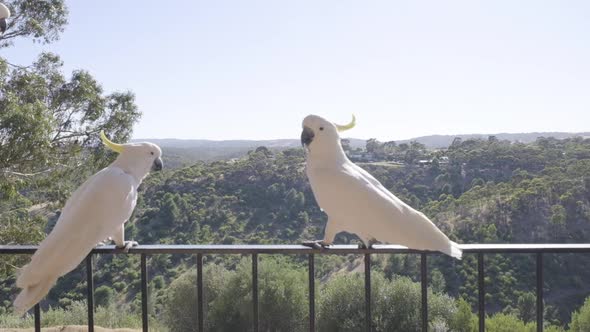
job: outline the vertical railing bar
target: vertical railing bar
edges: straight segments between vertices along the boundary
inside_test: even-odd
[[[315,275],[314,254],[308,254],[308,270],[309,276],[308,274],[309,286],[309,332],[315,332]]]
[[[197,256],[197,306],[198,328],[198,332],[204,332],[204,311],[203,309],[204,305],[203,300],[204,296],[203,295],[203,256],[200,252]]]
[[[252,298],[253,306],[253,328],[254,332],[259,332],[259,312],[258,304],[259,306],[258,299],[258,254],[254,253],[252,256],[252,288],[253,294]]]
[[[424,252],[421,255],[421,280],[422,310],[422,331],[427,332],[428,330],[428,309],[427,284],[428,280],[427,271],[427,256]]]
[[[364,260],[365,266],[365,323],[366,327],[365,328],[367,332],[370,332],[372,327],[371,306],[371,274],[370,276],[371,268],[371,259],[370,254],[365,254]]]
[[[38,302],[34,307],[34,318],[35,332],[41,332],[40,310],[40,306]]]
[[[485,295],[484,272],[484,255],[480,252],[478,255],[478,305],[479,327],[479,332],[485,332]]]
[[[544,280],[543,271],[544,270],[543,263],[543,255],[540,251],[536,255],[536,296],[537,304],[536,308],[537,312],[536,314],[537,328],[537,332],[542,332],[544,328],[543,323],[544,318],[543,289]]]
[[[87,285],[87,299],[88,321],[88,332],[94,332],[94,292],[93,269],[93,258],[91,252],[86,258]]]
[[[142,316],[142,328],[143,332],[148,332],[149,328],[148,327],[148,285],[147,281],[148,279],[147,262],[147,258],[146,254],[141,254],[141,286]]]

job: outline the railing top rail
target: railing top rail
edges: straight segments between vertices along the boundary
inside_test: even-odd
[[[357,245],[334,245],[324,249],[314,249],[301,245],[141,245],[129,249],[129,254],[250,254],[254,253],[267,254],[373,254],[388,253],[435,254],[439,252],[410,249],[406,247],[397,245],[375,245],[369,249],[359,249]],[[458,246],[466,253],[590,253],[590,243],[572,244],[463,244]],[[0,245],[0,254],[33,254],[38,247],[34,245]],[[121,254],[125,252],[112,245],[107,245],[94,248],[91,253],[98,254]]]

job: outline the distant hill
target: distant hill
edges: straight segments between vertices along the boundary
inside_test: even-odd
[[[400,140],[395,142],[399,143],[406,143],[412,141],[417,141],[425,145],[430,148],[443,148],[447,147],[452,143],[454,139],[458,137],[464,140],[469,139],[486,139],[490,136],[494,136],[500,140],[507,140],[513,142],[531,143],[540,137],[553,137],[559,139],[563,139],[578,136],[586,138],[590,138],[590,132],[575,133],[559,132],[534,132],[532,133],[509,133],[487,134],[473,134],[451,135],[435,135],[423,136],[406,140]]]
[[[278,151],[291,148],[301,147],[300,141],[296,139],[250,140],[217,140],[195,139],[146,139],[134,139],[133,141],[149,141],[159,145],[164,150],[164,157],[168,167],[174,168],[184,165],[192,164],[197,161],[209,161],[224,160],[241,157],[260,146],[264,146],[272,150]],[[590,132],[577,133],[555,132],[537,132],[533,133],[512,133],[445,135],[432,135],[403,140],[396,140],[397,144],[417,141],[425,145],[429,148],[446,148],[458,137],[464,140],[469,139],[486,139],[490,136],[494,136],[498,139],[527,143],[535,141],[539,137],[551,137],[562,139],[577,136],[590,137]],[[366,139],[348,138],[352,148],[364,148]]]
[[[220,140],[188,139],[135,139],[134,141],[148,141],[159,145],[164,151],[163,156],[166,167],[175,168],[185,165],[189,165],[199,161],[210,161],[225,160],[242,157],[248,153],[248,151],[255,150],[257,147],[264,146],[273,151],[279,151],[292,148],[297,148],[301,147],[300,139],[252,140]],[[354,148],[360,148],[365,146],[365,140],[361,139],[351,139],[351,146]]]
[[[176,148],[202,148],[225,149],[238,149],[245,148],[252,149],[260,146],[264,146],[270,149],[282,149],[300,147],[301,144],[299,139],[285,139],[263,140],[217,140],[195,139],[170,139],[135,139],[132,141],[148,141],[157,144],[161,147]],[[352,147],[364,147],[366,140],[362,139],[350,138]]]
[[[196,139],[180,139],[169,138],[165,139],[138,139],[132,141],[150,141],[162,147],[185,148],[197,148],[201,147],[212,148],[249,148],[261,146],[265,146],[269,148],[288,148],[296,146],[296,144],[300,141],[292,139],[261,140],[218,140]]]

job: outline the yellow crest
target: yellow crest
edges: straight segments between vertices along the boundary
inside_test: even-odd
[[[100,137],[104,145],[105,145],[112,150],[118,153],[119,153],[123,152],[124,148],[124,146],[120,144],[114,143],[107,138],[103,130],[101,130],[100,135]]]
[[[356,125],[356,120],[354,114],[352,115],[352,119],[350,123],[346,125],[341,125],[335,124],[335,127],[336,125],[338,131],[340,132],[351,129],[352,128]]]

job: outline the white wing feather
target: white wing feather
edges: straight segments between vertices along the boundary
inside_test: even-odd
[[[321,168],[308,170],[308,175],[314,194],[319,205],[338,226],[341,230],[355,233],[365,241],[373,239],[386,243],[403,245],[410,248],[426,250],[438,250],[457,258],[461,258],[461,252],[454,242],[450,241],[424,214],[413,209],[390,192],[377,180],[367,172],[351,162],[347,162],[336,168]]]
[[[111,235],[122,224],[129,218],[136,204],[137,192],[137,181],[117,167],[108,167],[95,174],[76,190],[67,202],[52,232],[44,239],[28,264],[22,268],[17,280],[17,286],[23,289],[15,301],[15,307],[18,312],[25,312],[42,298],[59,277],[69,272],[77,266],[97,243]]]

